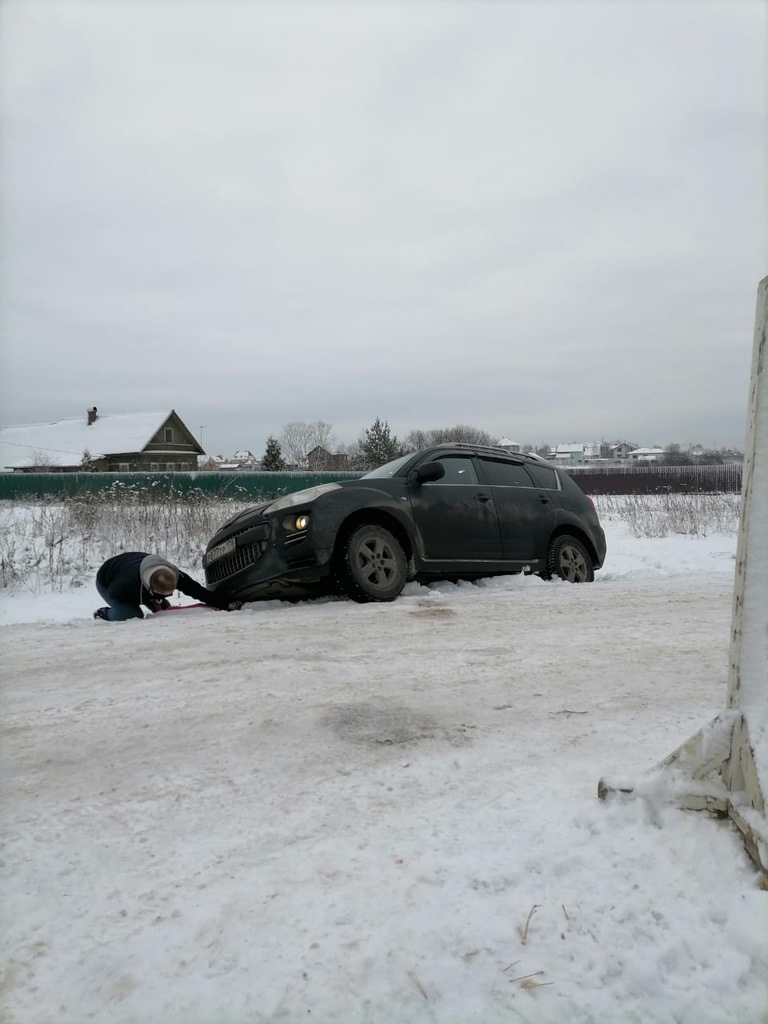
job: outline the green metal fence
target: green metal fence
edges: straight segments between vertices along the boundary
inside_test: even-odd
[[[138,491],[154,490],[159,494],[172,492],[184,494],[194,491],[231,498],[254,499],[269,499],[309,487],[338,480],[359,478],[363,474],[358,472],[335,473],[323,472],[217,472],[206,471],[187,473],[181,472],[165,473],[145,472],[137,473],[12,473],[0,474],[0,500],[23,498],[54,498],[111,490],[118,492],[123,488]]]
[[[0,500],[23,498],[54,498],[126,488],[138,492],[185,494],[192,491],[209,495],[250,500],[269,499],[319,484],[361,477],[362,472],[205,472],[63,473],[0,474]],[[641,466],[623,467],[563,467],[587,494],[620,494],[699,491],[738,492],[741,487],[742,465],[737,465],[692,467]]]

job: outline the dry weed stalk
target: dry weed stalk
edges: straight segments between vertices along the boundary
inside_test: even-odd
[[[521,987],[527,989],[532,989],[553,984],[553,982],[540,982],[533,980],[536,978],[544,974],[543,969],[529,974],[509,979],[510,983],[521,982]]]
[[[518,928],[518,932],[520,936],[522,944],[526,945],[531,920],[535,912],[541,905],[534,904],[529,912],[527,919],[523,928]]]
[[[422,985],[419,980],[413,972],[408,972],[408,975],[414,983],[419,990],[425,1001],[428,1001],[428,997],[427,993]]]

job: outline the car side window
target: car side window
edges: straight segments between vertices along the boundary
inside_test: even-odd
[[[547,489],[558,489],[558,484],[556,472],[552,469],[548,467],[536,464],[531,464],[526,467],[528,471],[534,479],[536,486]]]
[[[533,487],[533,481],[523,465],[499,460],[483,458],[481,461],[483,473],[487,481],[491,485],[526,487]]]
[[[439,461],[445,468],[445,475],[441,479],[427,483],[423,486],[449,486],[461,484],[478,484],[478,479],[473,459],[464,457],[452,457],[448,456],[435,461]]]

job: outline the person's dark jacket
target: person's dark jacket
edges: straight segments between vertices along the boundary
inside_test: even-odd
[[[97,581],[108,591],[109,597],[115,604],[144,605],[154,611],[162,605],[162,596],[154,594],[143,585],[140,574],[141,563],[147,556],[147,552],[128,552],[113,557],[104,562],[97,574]],[[175,589],[198,601],[217,608],[227,608],[228,604],[183,572],[177,569],[178,575]]]

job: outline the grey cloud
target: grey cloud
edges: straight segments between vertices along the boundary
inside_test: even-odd
[[[173,404],[183,416],[206,424],[206,447],[258,449],[285,421],[321,418],[350,441],[379,414],[398,431],[459,421],[528,440],[627,435],[639,441],[741,442],[756,282],[765,272],[761,81],[765,77],[754,40],[766,17],[756,3],[722,9],[689,5],[472,5],[437,8],[238,5],[104,5],[59,3],[43,19],[31,6],[9,3],[4,9],[3,320],[4,420],[49,419],[77,413],[83,401],[122,412]],[[53,364],[56,381],[41,380],[41,368]]]

